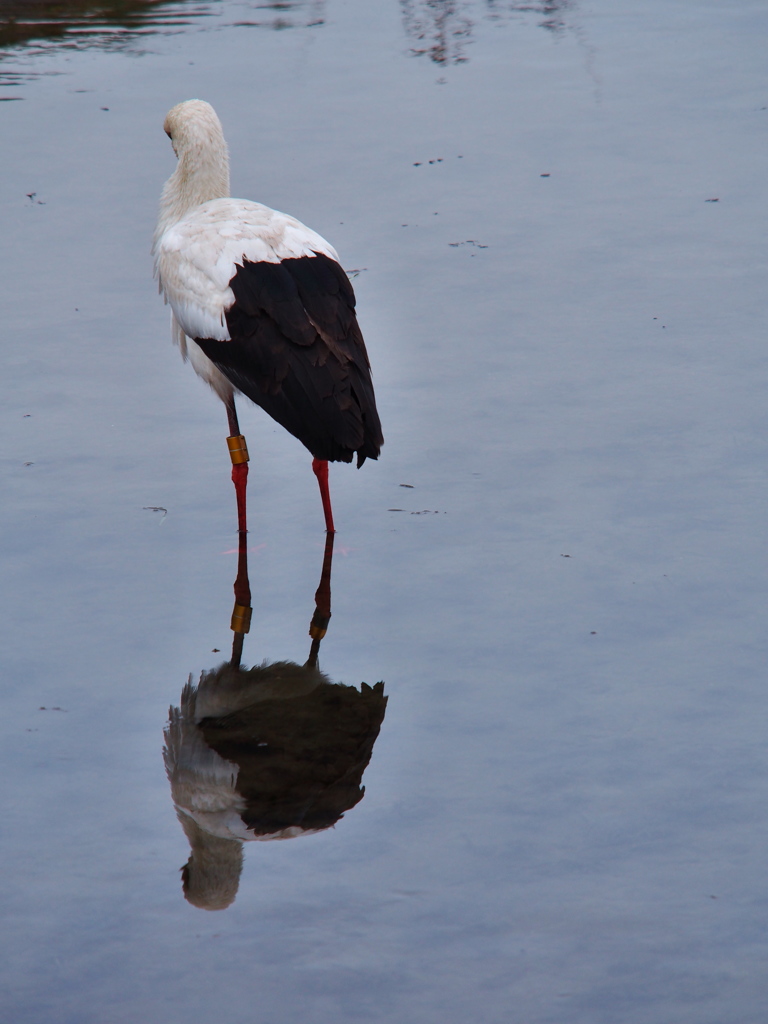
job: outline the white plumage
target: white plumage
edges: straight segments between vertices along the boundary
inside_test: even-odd
[[[290,216],[248,200],[225,198],[205,202],[164,231],[156,246],[156,268],[160,285],[180,327],[189,338],[210,338],[221,341],[231,340],[224,315],[236,302],[229,283],[245,261],[277,264],[288,258],[313,257],[319,252],[338,262],[338,255],[331,245],[318,234]]]

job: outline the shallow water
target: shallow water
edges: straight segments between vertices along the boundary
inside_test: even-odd
[[[5,240],[1,281],[5,347],[2,407],[2,767],[5,778],[3,983],[6,1020],[18,1022],[360,1021],[694,1024],[761,1021],[766,1003],[766,646],[765,171],[768,124],[765,6],[709,2],[408,3],[331,0],[274,6],[234,2],[148,6],[141,32],[109,45],[121,12],[87,45],[44,36],[3,51],[0,184]],[[330,621],[318,664],[333,683],[383,685],[389,703],[362,780],[366,793],[332,828],[286,841],[247,843],[235,902],[211,913],[184,901],[179,871],[190,855],[163,768],[163,729],[185,686],[227,659],[238,545],[223,410],[172,348],[148,253],[160,189],[174,162],[161,122],[170,105],[197,94],[217,107],[231,146],[233,191],[292,213],[332,240],[354,281],[387,443],[377,464],[331,467],[337,528]],[[306,450],[246,402],[240,418],[251,449],[249,563],[253,619],[243,662],[306,662],[324,551],[323,518]]]

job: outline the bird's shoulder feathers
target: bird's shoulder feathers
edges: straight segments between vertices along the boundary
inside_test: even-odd
[[[248,200],[224,198],[203,203],[165,231],[158,241],[156,252],[156,272],[163,292],[184,332],[187,336],[230,340],[225,315],[236,300],[229,283],[245,262],[278,264],[283,260],[314,256],[318,252],[338,262],[337,254],[327,241],[293,217]]]

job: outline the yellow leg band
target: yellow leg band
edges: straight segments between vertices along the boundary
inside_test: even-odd
[[[233,610],[231,622],[231,630],[238,633],[248,633],[250,629],[252,610],[250,607],[242,606],[236,603]]]
[[[227,443],[233,465],[245,463],[249,461],[249,457],[246,440],[243,435],[227,436]]]
[[[329,622],[329,616],[324,616],[316,609],[309,627],[309,636],[314,640],[320,640],[325,637]]]

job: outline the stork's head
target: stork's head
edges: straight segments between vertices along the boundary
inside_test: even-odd
[[[204,100],[192,99],[177,104],[166,115],[163,127],[170,139],[177,157],[181,159],[185,154],[198,155],[207,152],[217,154],[222,152],[226,155],[226,146],[220,121],[213,107]]]

